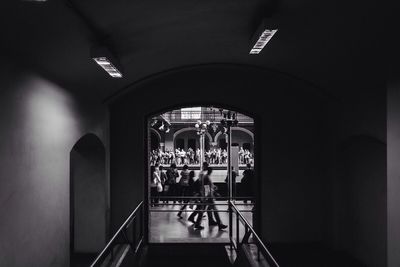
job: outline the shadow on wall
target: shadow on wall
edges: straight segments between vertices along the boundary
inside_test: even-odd
[[[339,146],[337,166],[337,177],[334,182],[333,187],[333,219],[334,247],[339,250],[345,251],[369,266],[386,266],[386,144],[374,138],[367,136],[355,136],[348,139]]]
[[[71,229],[70,234],[71,250],[71,254],[78,253],[97,253],[105,246],[107,233],[107,203],[105,165],[105,147],[99,138],[93,134],[86,134],[76,143],[70,153],[70,193]]]

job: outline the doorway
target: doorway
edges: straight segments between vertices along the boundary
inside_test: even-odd
[[[254,151],[248,151],[246,155],[248,166],[241,160],[245,158],[243,144],[248,143],[254,147],[254,139],[243,138],[234,127],[238,126],[254,136],[254,118],[241,113],[217,107],[203,106],[195,106],[168,110],[162,113],[154,115],[148,118],[148,134],[154,131],[158,133],[164,146],[154,149],[153,138],[149,139],[149,150],[147,191],[149,243],[157,243],[208,242],[213,243],[217,242],[224,243],[229,242],[228,231],[219,231],[219,228],[208,225],[207,220],[215,220],[218,215],[223,223],[228,224],[227,202],[230,198],[242,207],[249,221],[253,220],[253,211],[256,204],[256,197],[254,167]],[[193,189],[186,190],[186,176],[194,183],[207,171],[203,166],[205,161],[211,171],[210,176],[215,186],[212,190],[216,211],[207,213],[205,222],[202,222],[206,230],[196,231],[192,216],[198,205],[193,198]],[[227,125],[222,123],[228,111],[235,115],[236,124],[232,126],[230,138],[231,147],[230,152],[232,172],[231,183],[228,183],[229,147],[228,142]],[[230,195],[229,187],[233,187]],[[249,146],[246,144],[246,151]]]

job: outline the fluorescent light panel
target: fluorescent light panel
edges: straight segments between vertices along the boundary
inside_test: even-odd
[[[263,31],[258,39],[258,40],[250,51],[249,54],[259,54],[266,45],[271,39],[278,30],[277,29],[271,30],[267,29]]]
[[[122,78],[122,74],[110,61],[107,57],[97,57],[92,59],[112,77],[115,78]]]

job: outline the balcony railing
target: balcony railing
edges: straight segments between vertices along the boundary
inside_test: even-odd
[[[208,111],[182,111],[179,110],[168,112],[162,115],[165,120],[172,124],[177,123],[195,123],[197,120],[214,122],[219,123],[223,118],[218,112]],[[237,116],[239,123],[244,123],[251,124],[255,122],[251,117],[238,113]]]

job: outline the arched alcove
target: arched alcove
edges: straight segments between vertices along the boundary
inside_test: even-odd
[[[104,246],[106,242],[107,232],[107,185],[105,171],[105,148],[101,140],[95,134],[86,134],[77,141],[70,153],[70,217],[71,229],[70,233],[71,241],[71,263],[77,255],[83,254],[98,253]]]
[[[243,127],[233,127],[232,130],[232,143],[249,150],[251,152],[255,151],[254,150],[254,133],[248,129],[247,129]],[[221,143],[225,143],[222,141],[225,140],[225,135],[220,131],[215,135],[214,139],[214,143],[219,147]]]
[[[173,136],[174,149],[175,148],[182,148],[186,150],[190,147],[195,148],[193,147],[198,148],[199,146],[197,131],[195,127],[186,127],[175,132]],[[208,150],[213,139],[210,133],[206,132],[205,146],[206,150]],[[180,147],[177,142],[180,139],[184,140],[183,141],[183,147]],[[194,147],[193,145],[189,140],[194,140]]]
[[[160,148],[161,141],[161,137],[160,133],[155,130],[156,129],[150,128],[151,147],[151,150],[155,150],[159,148]]]

